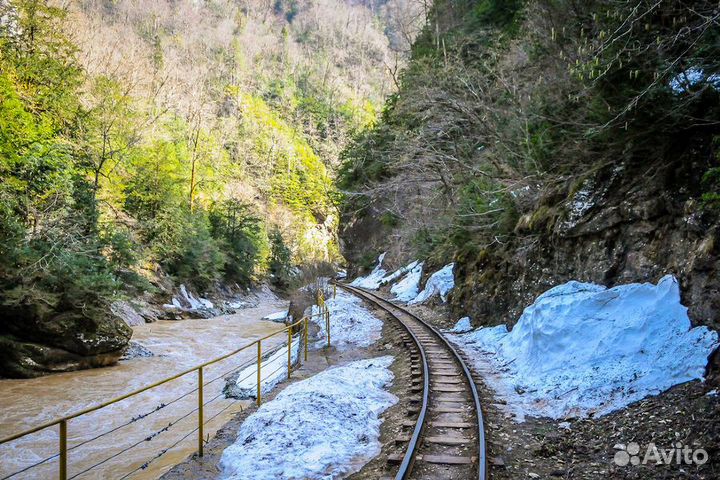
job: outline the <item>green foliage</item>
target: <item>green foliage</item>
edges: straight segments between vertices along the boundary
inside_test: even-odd
[[[394,227],[399,235],[412,239],[417,256],[470,255],[494,245],[512,243],[517,235],[551,234],[571,193],[573,180],[596,174],[604,166],[662,168],[679,159],[709,170],[703,182],[705,207],[720,205],[720,173],[708,159],[705,145],[720,132],[717,120],[720,116],[720,30],[709,27],[717,15],[717,2],[695,1],[691,10],[681,1],[574,2],[569,0],[516,1],[477,0],[466,2],[434,2],[429,23],[413,48],[413,60],[402,75],[400,91],[387,102],[380,121],[370,131],[357,135],[341,157],[340,186],[346,191],[344,211],[354,218],[391,208],[408,220]],[[427,194],[416,194],[412,185],[431,185]],[[407,203],[384,199],[388,191]],[[444,209],[447,215],[428,216],[426,212]]]
[[[224,266],[227,258],[222,248],[222,243],[213,237],[210,222],[207,214],[202,211],[193,213],[184,209],[175,211],[166,210],[161,212],[156,221],[156,228],[153,245],[162,264],[171,275],[180,281],[188,283],[202,292],[210,287],[212,283],[221,279]]]
[[[703,205],[706,209],[720,209],[720,167],[715,166],[706,171],[702,178],[702,187],[703,191],[701,198]],[[720,163],[720,135],[713,138],[713,146],[715,162]]]
[[[225,254],[224,275],[226,279],[237,282],[248,287],[255,278],[255,274],[263,269],[266,261],[268,246],[267,236],[262,220],[256,214],[252,205],[231,199],[213,206],[210,211],[210,218],[213,236],[221,241],[222,249]]]
[[[98,41],[86,42],[82,53],[65,33],[68,29],[67,11],[53,2],[17,0],[0,3],[3,31],[0,37],[0,296],[15,309],[40,309],[49,317],[67,310],[99,311],[124,289],[146,290],[158,266],[177,280],[204,291],[221,279],[248,286],[269,272],[280,285],[288,286],[296,263],[335,259],[339,255],[333,232],[337,227],[337,196],[332,177],[339,151],[350,133],[357,133],[372,123],[384,76],[365,71],[366,62],[352,75],[353,85],[344,85],[346,73],[332,61],[332,45],[324,43],[327,32],[314,32],[321,26],[293,25],[293,20],[313,6],[294,1],[278,1],[274,22],[262,22],[263,35],[283,40],[279,48],[252,58],[245,47],[254,13],[231,2],[210,2],[197,7],[199,24],[213,26],[210,40],[173,18],[139,15],[136,4],[121,8],[111,2],[81,2],[74,13],[80,20],[74,34],[91,24]],[[349,37],[377,64],[383,50]],[[221,18],[232,18],[235,28],[215,30]],[[141,8],[162,8],[161,2]],[[112,36],[123,38],[122,42],[108,41]]]
[[[4,306],[23,316],[28,311],[59,312],[82,309],[88,311],[101,306],[118,288],[110,265],[101,252],[104,248],[95,229],[96,205],[88,195],[89,186],[75,160],[71,127],[76,123],[80,109],[77,89],[81,80],[81,73],[75,62],[73,46],[62,33],[63,10],[48,6],[44,1],[13,1],[14,10],[9,16],[19,28],[0,40],[0,197],[0,283]]]
[[[271,251],[269,263],[269,270],[273,284],[281,288],[287,288],[290,284],[292,277],[294,268],[292,264],[292,253],[285,243],[280,230],[273,230],[270,235],[270,249]]]
[[[395,140],[393,129],[384,124],[382,124],[371,129],[359,133],[341,154],[342,163],[338,172],[338,186],[342,189],[349,189],[358,188],[371,182],[376,182],[386,178],[389,174],[387,162],[383,156],[377,154],[377,149],[390,144]]]

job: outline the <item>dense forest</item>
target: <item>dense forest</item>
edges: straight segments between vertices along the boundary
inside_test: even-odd
[[[372,125],[387,94],[396,87],[393,79],[424,16],[418,5],[402,0],[388,2],[187,0],[177,1],[87,0],[67,2],[7,0],[0,2],[0,143],[0,337],[7,352],[22,350],[37,359],[49,355],[41,343],[79,354],[115,351],[128,340],[129,330],[108,313],[111,300],[184,283],[201,294],[221,284],[246,287],[265,279],[286,288],[297,266],[337,261],[338,194],[333,184],[340,154],[349,138]],[[80,333],[93,337],[102,347],[74,338]]]
[[[480,324],[512,323],[535,297],[552,286],[572,279],[610,285],[634,281],[655,281],[671,271],[679,278],[694,321],[717,327],[718,300],[718,175],[720,163],[720,18],[716,1],[649,1],[577,2],[570,0],[509,1],[475,0],[456,2],[436,0],[425,29],[413,47],[411,63],[402,75],[400,90],[392,95],[375,127],[360,133],[344,153],[340,188],[355,192],[345,205],[342,225],[346,256],[358,267],[368,267],[381,251],[390,251],[387,260],[396,264],[425,257],[435,266],[457,261],[456,278],[460,287],[451,300],[457,311],[470,313]]]

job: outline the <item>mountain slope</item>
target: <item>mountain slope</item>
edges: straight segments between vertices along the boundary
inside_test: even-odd
[[[693,322],[718,328],[717,181],[720,105],[717,30],[711,27],[718,17],[713,2],[695,2],[691,12],[683,2],[585,2],[581,8],[573,2],[479,0],[468,2],[436,2],[430,16],[430,23],[413,47],[413,58],[403,76],[400,91],[387,103],[382,120],[374,129],[358,137],[345,153],[341,186],[346,192],[342,228],[343,252],[358,267],[364,267],[381,251],[389,250],[388,261],[395,264],[426,257],[437,266],[455,260],[457,290],[451,298],[457,313],[470,314],[478,325],[512,324],[525,306],[546,289],[571,279],[613,285],[634,281],[656,281],[669,272],[677,276]]]
[[[336,236],[338,213],[333,179],[340,152],[350,136],[374,122],[376,108],[394,85],[389,66],[401,62],[408,43],[402,36],[415,22],[411,3],[393,0],[381,4],[332,0],[261,2],[228,0],[182,1],[86,0],[59,2],[8,0],[0,2],[0,303],[1,374],[17,376],[112,363],[118,358],[132,333],[108,308],[117,297],[142,296],[166,304],[175,285],[184,283],[200,293],[230,285],[247,287],[266,278],[287,289],[298,266],[339,260]]]

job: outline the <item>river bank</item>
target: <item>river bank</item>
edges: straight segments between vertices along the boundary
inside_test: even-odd
[[[133,339],[151,351],[155,356],[125,360],[112,367],[63,373],[32,379],[0,379],[0,436],[6,436],[130,392],[233,350],[281,328],[278,324],[260,318],[288,306],[285,302],[277,300],[214,318],[179,321],[162,321],[133,327]],[[76,448],[80,444],[103,432],[117,427],[195,388],[195,375],[187,375],[182,378],[69,422],[69,475],[73,476],[119,451],[128,448],[127,452],[77,478],[121,477],[120,473],[136,468],[179,439],[195,427],[195,418],[191,415],[156,437],[133,448],[129,447],[153,432],[159,431],[194,408],[197,400],[193,394],[111,434]],[[0,478],[57,453],[58,437],[57,428],[50,428],[0,446]],[[155,478],[195,450],[197,440],[193,437],[182,442],[170,452],[137,474],[134,478]],[[254,353],[248,351],[212,366],[205,375],[210,378],[249,359]],[[50,478],[57,473],[57,458],[14,478]],[[239,410],[240,403],[221,414],[206,426],[205,433],[211,435]],[[220,393],[224,382],[217,382],[205,388],[205,396],[209,399]],[[221,396],[206,414],[210,417],[225,407],[227,401]],[[268,348],[281,343],[285,337],[279,336],[267,341]]]

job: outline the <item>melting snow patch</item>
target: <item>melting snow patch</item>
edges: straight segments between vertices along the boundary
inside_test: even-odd
[[[392,382],[393,374],[388,368],[394,360],[392,356],[378,358],[353,362],[345,366],[330,369],[287,387],[271,401],[264,404],[241,425],[235,443],[224,450],[220,463],[222,471],[221,478],[226,480],[333,479],[342,478],[358,470],[381,451],[379,439],[381,422],[379,415],[399,400],[383,388]]]
[[[279,383],[287,378],[288,349],[286,345],[269,355],[263,357],[261,365],[262,389],[262,394],[264,395],[269,392]],[[241,370],[229,380],[225,387],[224,392],[226,396],[238,399],[244,399],[257,398],[257,363],[253,362],[251,365]],[[294,364],[297,360],[301,345],[300,336],[293,337],[292,346],[291,362]]]
[[[288,316],[288,312],[286,309],[285,311],[281,311],[270,314],[263,317],[262,316],[262,320],[267,320],[280,323],[284,323],[285,320]]]
[[[435,295],[439,294],[444,303],[447,299],[447,295],[454,287],[454,280],[453,273],[454,263],[450,263],[438,271],[432,274],[426,283],[424,290],[419,295],[409,302],[411,304],[418,304],[426,301]]]
[[[392,274],[388,275],[381,280],[381,285],[386,285],[395,281],[413,269],[418,265],[419,261],[414,261],[408,265],[395,270]]]
[[[202,298],[197,298],[193,296],[193,294],[187,291],[186,287],[183,283],[180,287],[180,292],[183,299],[189,304],[191,309],[199,309],[203,308],[212,309],[214,306],[212,302],[206,299]],[[175,304],[175,301],[172,302]]]
[[[623,285],[608,289],[602,286],[572,281],[548,290],[526,309],[511,332],[504,326],[481,328],[464,335],[451,335],[452,340],[471,356],[477,369],[500,396],[507,397],[508,405],[521,422],[526,415],[557,418],[609,413],[650,395],[658,394],[677,384],[702,378],[709,354],[718,343],[717,333],[705,327],[692,328],[686,309],[681,303],[678,282],[668,274],[656,286],[649,283]]]
[[[458,321],[452,329],[448,330],[449,333],[453,333],[458,334],[466,333],[473,330],[470,318],[468,317],[464,317],[458,320]]]
[[[333,346],[342,349],[350,346],[363,347],[368,347],[380,339],[383,322],[362,306],[362,301],[357,297],[338,289],[336,297],[327,299],[326,306],[330,310],[331,324],[331,338]],[[317,336],[319,340],[316,345],[321,346],[325,345],[327,337],[325,321],[319,314],[319,307],[312,306],[312,322],[319,326],[320,330]]]
[[[376,290],[380,287],[381,283],[387,272],[382,268],[382,264],[387,252],[384,252],[378,258],[378,264],[368,276],[355,278],[349,285],[356,287]]]
[[[422,274],[423,263],[416,263],[408,272],[405,277],[391,288],[391,293],[395,295],[395,300],[404,302],[408,302],[416,298],[419,293],[419,286]]]

